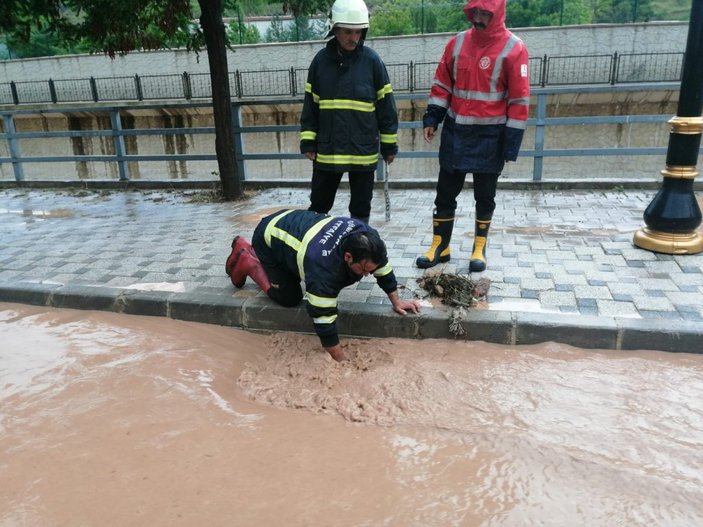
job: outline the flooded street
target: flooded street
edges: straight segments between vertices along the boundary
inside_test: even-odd
[[[643,526],[690,527],[703,524],[703,355],[654,352],[587,351],[556,344],[514,347],[450,340],[345,340],[348,361],[336,364],[320,348],[316,337],[291,334],[258,335],[230,328],[155,318],[0,303],[0,526],[317,526]]]

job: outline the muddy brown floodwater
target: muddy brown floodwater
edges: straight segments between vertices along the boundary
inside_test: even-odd
[[[451,341],[347,340],[347,362],[335,363],[319,347],[316,337],[290,334],[260,335],[222,327],[155,318],[0,304],[0,527],[101,526],[649,526],[703,526],[703,356],[654,352],[587,351],[556,344],[516,347]]]

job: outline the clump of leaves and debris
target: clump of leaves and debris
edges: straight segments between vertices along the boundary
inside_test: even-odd
[[[489,278],[480,278],[477,282],[464,275],[445,273],[441,272],[437,273],[430,272],[417,279],[418,285],[431,297],[440,298],[443,304],[453,307],[449,322],[449,330],[456,337],[465,335],[465,330],[461,323],[470,308],[476,306],[480,300],[485,299],[491,284]]]
[[[458,274],[442,273],[425,273],[423,276],[417,279],[418,285],[429,294],[430,297],[438,297],[446,305],[453,307],[462,307],[469,308],[476,305],[479,300],[485,297],[490,287],[490,280],[486,278],[482,278],[477,281],[472,280],[466,276]]]

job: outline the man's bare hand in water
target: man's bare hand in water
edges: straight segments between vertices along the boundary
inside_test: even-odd
[[[342,349],[341,344],[336,345],[331,347],[326,347],[325,349],[335,361],[340,362],[345,359],[344,351],[343,353]]]

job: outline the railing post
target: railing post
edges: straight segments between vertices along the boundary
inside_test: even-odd
[[[241,130],[242,124],[241,105],[237,103],[232,103],[232,120],[233,140],[235,161],[240,178],[240,181],[246,181],[245,163],[242,157],[244,153],[244,149],[243,134]]]
[[[10,87],[13,100],[14,105],[19,105],[19,98],[16,83],[13,81],[10,82]]]
[[[548,58],[547,54],[545,54],[542,61],[540,75],[540,86],[545,88],[546,84],[547,70]]]
[[[15,137],[16,131],[12,114],[3,114],[3,121],[8,143],[8,148],[13,168],[15,179],[17,181],[23,181],[24,177],[23,168],[21,160],[21,152],[19,144]]]
[[[97,85],[95,78],[91,76],[89,80],[90,84],[91,92],[94,102],[98,102],[99,98],[98,92]]]
[[[120,181],[129,181],[129,172],[128,163],[125,158],[126,152],[124,137],[122,133],[122,126],[120,114],[118,109],[110,109],[110,115],[111,129],[114,142],[115,151],[115,155],[117,159],[119,178]]]
[[[291,94],[294,98],[295,97],[297,93],[297,88],[296,86],[297,82],[295,69],[292,66],[289,71],[290,79]]]
[[[545,129],[546,108],[547,94],[543,93],[539,93],[537,99],[536,123],[533,168],[533,181],[540,181],[542,178]]]
[[[138,74],[135,74],[134,78],[135,82],[135,87],[138,100],[141,101],[143,100],[143,95],[141,83],[140,78]]]
[[[50,78],[48,81],[50,95],[51,101],[54,104],[58,103],[57,102],[57,98],[54,80]]]
[[[185,99],[188,100],[192,99],[192,90],[189,73],[185,70],[182,75],[182,79],[183,91]]]
[[[409,69],[408,74],[409,84],[408,88],[410,93],[414,92],[415,79],[414,70],[415,65],[413,61],[411,60],[408,66]]]
[[[237,98],[242,98],[243,96],[243,92],[241,78],[241,74],[239,70],[238,69],[234,71],[235,79],[235,89],[237,94]]]
[[[619,57],[617,52],[614,52],[612,60],[611,69],[610,84],[612,85],[616,84],[618,75],[619,61]]]

